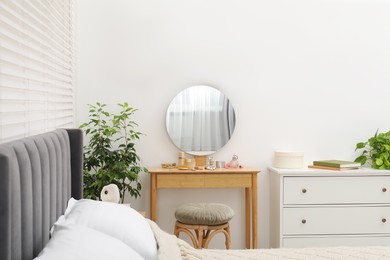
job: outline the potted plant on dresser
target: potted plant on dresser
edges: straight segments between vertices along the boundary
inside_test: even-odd
[[[140,160],[135,148],[135,141],[139,139],[142,133],[135,130],[138,125],[131,119],[132,115],[138,110],[129,107],[128,103],[124,103],[118,104],[121,110],[116,115],[106,111],[106,105],[98,102],[94,105],[88,104],[89,108],[89,121],[79,127],[85,131],[88,144],[84,146],[84,198],[99,199],[102,188],[107,185],[112,183],[118,186],[121,199],[120,202],[124,203],[125,194],[128,192],[131,196],[136,198],[140,196],[141,186],[139,176],[140,172],[147,172],[146,168],[140,166]]]
[[[381,170],[390,169],[390,131],[383,133],[378,133],[378,129],[374,136],[370,138],[365,142],[360,142],[356,144],[356,150],[363,149],[362,154],[354,160],[357,162],[359,162],[363,165],[366,163],[370,163],[372,168]]]

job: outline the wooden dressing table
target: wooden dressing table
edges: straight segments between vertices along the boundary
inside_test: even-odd
[[[206,170],[198,170],[194,171],[190,170],[185,170],[158,168],[148,168],[151,178],[150,210],[151,214],[150,217],[152,221],[157,221],[157,189],[162,188],[245,188],[245,220],[246,248],[251,248],[251,234],[252,236],[252,248],[257,248],[257,175],[260,171],[255,168],[226,169]]]

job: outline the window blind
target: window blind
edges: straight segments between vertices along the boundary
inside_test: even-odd
[[[0,5],[0,142],[5,142],[27,136],[46,132],[57,128],[74,127],[75,113],[75,100],[74,96],[75,76],[75,55],[74,4],[72,0],[1,0]]]

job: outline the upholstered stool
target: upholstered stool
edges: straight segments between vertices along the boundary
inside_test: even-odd
[[[227,249],[231,248],[231,242],[229,222],[234,215],[234,211],[226,205],[218,203],[189,203],[182,206],[174,212],[177,220],[175,226],[174,234],[178,237],[180,232],[186,233],[191,239],[195,248],[207,248],[210,241],[217,233],[222,232],[225,236],[226,240],[225,244]],[[194,230],[195,236],[191,231]]]

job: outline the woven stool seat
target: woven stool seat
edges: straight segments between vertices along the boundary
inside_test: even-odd
[[[231,245],[229,221],[234,217],[234,211],[226,205],[218,203],[189,203],[182,206],[175,211],[176,222],[174,234],[178,237],[180,232],[183,232],[190,236],[195,248],[207,248],[212,237],[221,232],[226,236],[226,248],[229,249]],[[195,237],[193,234],[190,230],[195,230]]]

